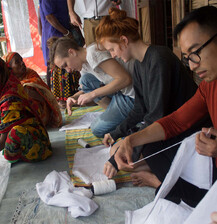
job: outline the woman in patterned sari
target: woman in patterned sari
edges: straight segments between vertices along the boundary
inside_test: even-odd
[[[5,56],[5,60],[8,67],[18,79],[24,87],[24,88],[28,95],[31,102],[32,103],[36,103],[39,105],[39,109],[38,114],[40,118],[44,125],[45,126],[58,127],[60,126],[62,122],[62,118],[60,110],[57,102],[54,96],[47,85],[33,69],[27,68],[26,67],[22,57],[17,53],[15,52],[10,52]]]
[[[4,61],[0,57],[0,111],[1,115],[0,122],[0,151],[3,150],[4,157],[11,162],[15,162],[21,160],[28,162],[36,162],[42,160],[44,160],[52,154],[52,151],[50,141],[48,135],[37,114],[38,108],[37,104],[33,103],[30,108],[28,97],[23,87],[19,81],[14,75],[10,73]]]

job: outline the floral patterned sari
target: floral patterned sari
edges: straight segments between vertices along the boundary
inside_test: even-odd
[[[58,127],[62,124],[62,117],[60,109],[55,97],[54,96],[47,85],[33,69],[27,68],[26,72],[25,73],[22,77],[21,83],[27,91],[29,96],[29,98],[33,103],[37,103],[39,105],[39,109],[38,114],[42,121],[45,126]]]
[[[0,93],[0,111],[1,115],[0,128],[0,134],[7,134],[4,151],[4,157],[8,160],[12,162],[16,162],[17,160],[21,160],[29,162],[35,162],[46,159],[48,157],[52,154],[51,146],[47,132],[38,116],[38,108],[37,104],[32,103],[31,107],[29,106],[28,97],[25,92],[23,87],[15,76],[11,74],[8,80],[5,85],[1,88]]]

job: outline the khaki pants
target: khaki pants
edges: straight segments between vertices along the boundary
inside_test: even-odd
[[[84,34],[86,46],[90,45],[91,43],[95,42],[96,37],[95,34],[95,29],[100,22],[100,19],[96,20],[97,19],[84,19]]]

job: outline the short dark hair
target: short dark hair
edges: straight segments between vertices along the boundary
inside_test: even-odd
[[[177,40],[178,35],[185,27],[187,25],[192,22],[196,22],[205,30],[211,35],[212,35],[215,33],[217,33],[217,8],[213,6],[205,6],[194,10],[184,17],[182,21],[178,24],[176,26],[174,30],[174,39]]]

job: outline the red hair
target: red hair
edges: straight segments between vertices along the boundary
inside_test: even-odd
[[[98,43],[102,43],[105,39],[109,39],[110,42],[116,43],[120,43],[120,37],[123,35],[127,37],[130,41],[134,42],[140,39],[139,30],[139,24],[137,20],[133,18],[127,17],[127,12],[114,7],[109,9],[109,15],[104,17],[99,24],[96,29],[96,40]]]

